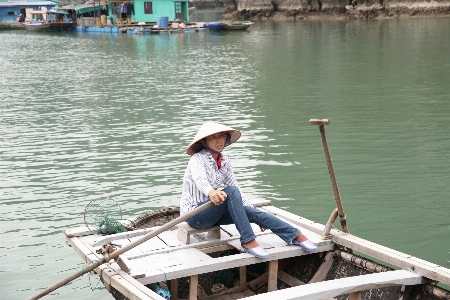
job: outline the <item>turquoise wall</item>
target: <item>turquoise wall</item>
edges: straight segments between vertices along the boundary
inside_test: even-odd
[[[131,17],[132,22],[156,22],[159,16],[168,16],[169,20],[170,21],[175,19],[175,1],[171,0],[156,0],[150,1],[138,0],[134,2],[134,13]],[[188,1],[186,0],[184,1],[176,1],[178,2],[182,2],[182,12],[184,20],[189,21],[188,5]],[[152,2],[152,8],[153,14],[144,14],[144,2]],[[116,14],[112,9],[112,2],[109,5],[109,15],[114,17],[114,21]],[[120,1],[115,4],[120,6]]]

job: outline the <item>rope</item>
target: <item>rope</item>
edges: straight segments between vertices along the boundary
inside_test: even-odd
[[[88,276],[89,281],[89,285],[91,290],[92,291],[96,290],[98,285],[100,282],[102,277],[102,273],[104,269],[101,269],[99,276],[99,279],[95,287],[93,289],[92,287],[90,279],[91,276]],[[96,262],[98,262],[97,260]]]

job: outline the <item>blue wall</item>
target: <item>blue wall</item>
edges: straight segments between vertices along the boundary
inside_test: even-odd
[[[17,22],[17,18],[19,17],[21,8],[31,8],[34,10],[40,10],[43,6],[34,6],[30,5],[31,6],[11,7],[0,7],[0,22]],[[49,10],[53,8],[55,6],[44,6],[45,7]],[[14,15],[10,15],[9,13],[14,13]]]

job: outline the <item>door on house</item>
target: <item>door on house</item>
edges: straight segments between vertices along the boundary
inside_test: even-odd
[[[182,2],[177,1],[173,2],[175,3],[175,18],[178,19],[183,19],[182,8]]]
[[[31,21],[32,17],[33,16],[29,13],[34,10],[32,9],[34,8],[25,8],[25,12],[24,16],[26,17],[26,20]]]

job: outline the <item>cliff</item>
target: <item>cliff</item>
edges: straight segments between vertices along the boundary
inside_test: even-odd
[[[261,19],[284,20],[307,19],[375,19],[406,18],[429,17],[450,17],[450,0],[438,0],[436,1],[428,0],[327,0],[221,0],[225,5],[225,15],[234,19],[256,20]]]

